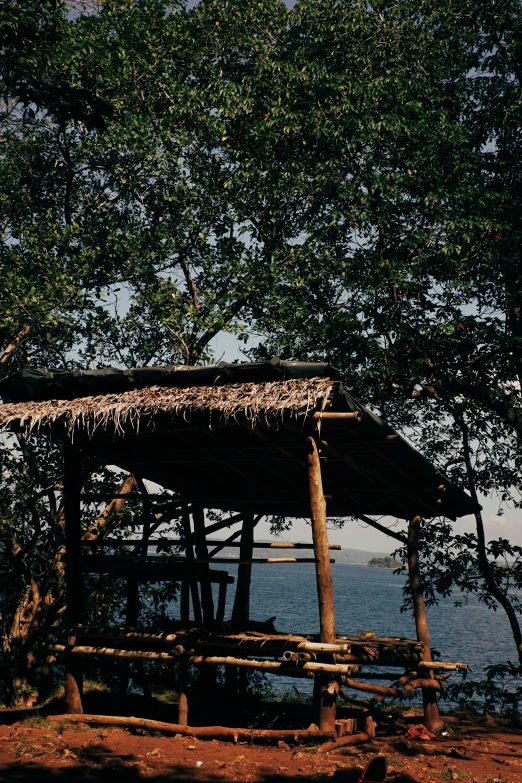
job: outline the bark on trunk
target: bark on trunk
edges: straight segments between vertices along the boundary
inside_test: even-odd
[[[431,661],[431,653],[430,640],[423,595],[419,562],[418,547],[421,518],[417,515],[408,525],[408,542],[407,546],[409,574],[417,635],[418,640],[424,644],[423,661]],[[435,688],[423,688],[424,723],[430,731],[435,731],[443,725],[439,715]],[[429,678],[433,678],[432,671]]]
[[[477,510],[475,514],[477,538],[477,552],[479,568],[488,589],[491,594],[502,607],[508,618],[516,647],[519,661],[522,667],[522,632],[516,612],[508,596],[496,582],[487,554],[484,525],[481,512]],[[456,418],[457,422],[461,428],[463,435],[463,445],[468,484],[468,488],[473,499],[478,503],[478,498],[474,478],[473,467],[471,461],[471,452],[467,425],[463,419]]]

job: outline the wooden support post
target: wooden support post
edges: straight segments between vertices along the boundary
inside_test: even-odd
[[[127,579],[126,613],[125,622],[126,627],[135,628],[137,627],[139,608],[139,583],[137,575],[130,575]],[[119,664],[119,695],[123,705],[127,699],[129,682],[131,671],[129,662],[124,661]]]
[[[416,516],[409,522],[408,531],[408,540],[407,544],[409,575],[417,636],[418,640],[423,643],[423,661],[431,661],[431,653],[429,632],[423,595],[419,561],[419,539],[421,516]],[[432,688],[422,688],[424,715],[424,722],[429,731],[436,731],[444,725],[440,718],[437,704],[436,691]],[[429,671],[428,677],[433,680],[433,672]]]
[[[138,575],[131,573],[127,579],[127,602],[125,623],[127,627],[136,628],[139,620],[139,582]],[[151,503],[145,486],[141,478],[137,481],[143,493],[142,518],[143,516],[142,539],[137,545],[135,553],[143,557],[148,556],[148,542],[150,537],[151,519]],[[120,698],[124,703],[128,695],[128,687],[131,674],[130,662],[122,662],[120,668]],[[143,691],[146,698],[150,697],[150,689],[146,683],[146,679],[143,677]],[[139,674],[144,675],[143,665],[141,661],[136,666]]]
[[[81,488],[80,475],[80,461],[78,451],[71,443],[65,441],[63,454],[64,460],[64,525],[65,541],[66,621],[69,629],[81,623],[83,611],[83,577],[81,563],[82,552],[81,543],[81,509],[80,492]],[[65,690],[66,712],[70,714],[83,713],[82,703],[83,677],[81,660],[68,654],[65,664]],[[69,644],[75,644],[75,637],[69,637]]]
[[[209,579],[205,577],[209,570],[208,564],[200,564],[201,584],[201,601],[204,625],[210,628],[213,624],[214,620],[214,607],[211,584]],[[208,559],[208,551],[206,539],[204,520],[204,511],[201,506],[193,505],[194,534],[196,554],[196,559]]]
[[[308,437],[307,441],[308,453],[308,471],[312,532],[316,564],[316,576],[320,624],[320,637],[322,643],[334,643],[336,638],[333,589],[326,522],[326,503],[323,492],[320,461],[316,440],[312,437]],[[319,677],[316,689],[316,697],[319,702],[319,720],[320,730],[335,731],[335,719],[336,715],[335,694],[331,694],[328,690],[330,678]]]
[[[216,619],[219,624],[224,622],[226,606],[227,588],[227,579],[222,579],[219,584],[218,603],[216,614]]]
[[[197,694],[197,703],[200,709],[204,703],[205,715],[212,715],[212,711],[217,708],[216,697],[216,688],[217,670],[214,666],[212,669],[200,671],[196,690]],[[203,563],[198,566],[201,589],[201,605],[203,617],[203,625],[207,628],[212,628],[214,624],[214,605],[208,564]],[[194,536],[196,555],[196,559],[208,559],[208,552],[204,519],[204,510],[202,506],[193,504],[192,509],[192,515],[194,523]]]
[[[240,562],[238,569],[236,590],[232,614],[232,627],[238,631],[246,631],[249,623],[251,581],[254,534],[254,515],[250,512],[245,512],[243,520],[240,547]],[[248,685],[247,674],[246,670],[239,670],[237,674],[237,688],[240,701],[245,699]]]
[[[252,513],[246,512],[244,517],[241,536],[240,549],[240,563],[238,567],[237,582],[234,603],[232,613],[232,626],[236,629],[242,631],[247,630],[249,619],[252,564],[254,528],[254,518]]]
[[[180,618],[182,623],[187,624],[190,622],[190,587],[189,582],[187,578],[183,578],[181,582],[180,597]]]
[[[184,503],[182,509],[183,531],[184,536],[186,557],[188,561],[194,561],[194,556],[190,518],[188,507]],[[198,627],[202,625],[202,616],[200,600],[195,575],[191,575],[189,579],[195,623]]]

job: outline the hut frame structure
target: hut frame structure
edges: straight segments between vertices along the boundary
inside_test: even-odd
[[[334,368],[322,363],[273,361],[194,368],[176,367],[94,371],[31,370],[16,374],[1,383],[0,429],[47,435],[63,443],[67,624],[48,644],[48,652],[65,656],[67,713],[82,713],[82,662],[86,656],[124,661],[159,661],[178,664],[178,725],[188,726],[190,705],[187,692],[188,666],[198,667],[210,693],[218,665],[225,667],[225,686],[232,699],[245,688],[243,672],[248,669],[313,679],[319,732],[342,733],[343,727],[336,719],[336,699],[341,685],[372,697],[368,712],[384,697],[409,697],[418,688],[422,689],[426,725],[434,727],[438,724],[437,695],[444,691],[444,676],[468,667],[463,663],[432,661],[417,550],[421,518],[443,515],[453,519],[475,511],[475,503],[382,420],[347,394]],[[377,527],[381,526],[367,515],[390,515],[408,521],[407,534],[393,534],[407,546],[417,640],[341,635],[336,626],[327,517],[357,517]],[[320,626],[316,635],[252,630],[250,614],[251,566],[260,562],[276,566],[314,562]],[[82,533],[82,504],[95,499],[81,488],[82,460],[88,457],[122,468],[137,477],[143,503],[142,535],[139,539],[99,538]],[[84,625],[84,573],[104,573],[128,580],[127,622],[120,628],[101,628]],[[138,583],[148,580],[180,582],[180,619],[169,629],[138,629]],[[158,496],[146,494],[146,479],[175,493],[183,526],[182,538],[167,541],[179,551],[170,557],[148,555],[149,544],[162,540],[150,535],[151,504]],[[271,544],[276,556],[284,548],[291,549],[291,557],[255,557],[256,548],[268,546],[254,542],[255,524],[264,515],[311,518],[312,544]],[[225,618],[227,586],[234,580],[221,566],[232,563],[239,567],[232,616]],[[206,525],[205,509],[220,510],[223,518]],[[238,558],[222,557],[219,552],[232,547],[239,548]],[[113,554],[121,545],[135,549],[130,555]],[[376,678],[393,680],[389,687],[372,683]],[[232,528],[229,537],[216,539],[212,535]],[[312,557],[292,556],[308,548]],[[211,585],[218,584],[217,607]]]

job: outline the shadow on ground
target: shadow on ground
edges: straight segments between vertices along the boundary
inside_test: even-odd
[[[122,781],[126,783],[164,783],[168,781],[208,783],[223,783],[223,776],[217,775],[208,770],[198,769],[191,770],[181,766],[171,765],[165,768],[157,775],[143,774],[140,770],[129,765],[129,756],[124,759],[118,755],[109,760],[104,753],[103,767],[86,765],[79,762],[66,768],[50,769],[35,762],[15,762],[7,766],[0,767],[0,783],[81,783],[85,781],[97,781],[103,783]],[[297,777],[277,774],[259,775],[258,783],[295,783],[296,779],[301,783],[308,781],[325,780],[324,774]],[[360,766],[349,769],[337,770],[329,779],[334,783],[356,783],[361,772]],[[390,783],[416,783],[415,779],[407,774],[400,773],[389,777]]]

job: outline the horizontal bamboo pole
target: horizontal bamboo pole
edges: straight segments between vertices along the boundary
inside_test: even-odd
[[[143,632],[131,630],[114,628],[110,627],[106,628],[95,628],[87,626],[79,626],[73,629],[73,634],[80,638],[84,637],[89,638],[109,638],[142,641],[149,641],[155,643],[174,643],[177,638],[176,634],[168,633],[163,633]]]
[[[81,545],[90,547],[119,545],[122,546],[132,546],[144,543],[141,538],[118,539],[110,538],[99,540],[83,540]],[[313,544],[294,542],[255,542],[252,546],[257,549],[292,549],[313,550]],[[152,538],[148,540],[148,545],[151,546],[162,543],[170,544],[174,546],[182,546],[184,542],[180,539],[162,538]],[[229,542],[223,540],[211,539],[207,539],[207,546],[224,545],[237,548],[240,547],[240,542],[235,541]],[[338,544],[330,544],[328,549],[339,551],[342,547]]]
[[[469,671],[469,664],[461,662],[423,661],[422,661],[417,664],[417,669],[454,672],[465,671]]]
[[[220,665],[263,670],[281,674],[310,673],[322,672],[336,674],[342,674],[347,672],[347,667],[342,665],[307,662],[296,668],[280,661],[239,658],[232,656],[217,656],[189,655],[188,662],[197,666],[216,666]],[[131,660],[155,660],[172,662],[180,659],[179,655],[160,652],[130,650],[84,645],[69,646],[61,644],[50,644],[45,648],[50,652],[66,653],[74,655],[89,655]]]
[[[190,655],[189,662],[197,666],[214,665],[234,666],[242,668],[250,668],[268,671],[285,675],[291,673],[302,672],[313,675],[320,673],[335,675],[344,675],[351,674],[353,667],[341,664],[331,664],[311,661],[302,663],[298,662],[284,662],[269,660],[260,660],[240,658],[233,656],[218,656]]]
[[[342,653],[350,653],[351,647],[350,643],[332,643],[314,642],[304,641],[298,644],[297,649],[308,652]]]
[[[316,420],[338,420],[343,421],[352,420],[358,422],[362,421],[362,416],[359,411],[353,412],[322,412],[318,411],[313,414],[313,418]]]
[[[466,671],[469,667],[467,663],[434,661],[426,662],[418,661],[416,655],[396,654],[393,661],[385,655],[379,658],[372,658],[350,653],[351,644],[340,642],[329,644],[302,640],[298,637],[275,636],[268,634],[249,637],[247,633],[225,636],[220,634],[199,637],[197,632],[158,633],[129,630],[122,628],[102,628],[83,626],[77,626],[71,633],[81,639],[95,639],[99,638],[116,641],[120,638],[130,642],[146,642],[171,645],[176,642],[190,646],[199,645],[245,649],[250,641],[255,649],[268,640],[273,646],[278,644],[289,652],[304,653],[334,653],[336,664],[349,664],[353,670],[353,664],[378,666],[401,667],[406,664],[420,671],[430,671],[453,672]],[[375,678],[385,677],[386,673],[375,673]],[[303,655],[299,660],[306,662]],[[286,651],[281,648],[281,655]]]
[[[349,679],[348,675],[352,674],[352,667],[348,665],[313,662],[260,660],[223,656],[189,655],[188,662],[197,666],[216,666],[220,665],[268,671],[276,674],[313,675],[320,673],[343,676],[343,683],[350,688],[384,696],[409,698],[417,687],[430,687],[442,692],[443,687],[438,681],[429,679],[413,680],[400,689],[368,684]],[[143,651],[81,645],[48,644],[46,648],[49,652],[66,653],[76,655],[89,655],[130,660],[147,660],[169,662],[179,660],[184,650],[172,654],[160,652]]]
[[[115,648],[101,647],[97,647],[86,645],[79,645],[69,646],[61,644],[50,644],[45,647],[50,652],[65,653],[79,655],[89,655],[131,660],[151,660],[171,662],[178,659],[170,653],[134,650],[124,650]]]
[[[141,494],[117,493],[112,494],[110,493],[80,493],[80,500],[100,501],[109,502],[113,499],[124,499],[128,501],[134,500],[143,501],[148,499],[152,501],[153,500],[171,501],[176,502],[176,507],[179,506],[179,502],[176,497],[168,495],[150,495],[148,498]]]
[[[82,723],[95,726],[117,726],[123,728],[139,728],[154,731],[173,736],[178,735],[212,740],[231,741],[235,743],[240,740],[260,743],[295,742],[305,742],[317,743],[332,740],[335,736],[335,732],[322,732],[318,730],[268,730],[240,728],[233,728],[218,726],[192,727],[141,718],[80,714],[72,715],[49,715],[48,720],[55,723],[68,723],[73,724]]]
[[[244,559],[229,557],[215,557],[206,559],[197,558],[192,562],[197,563],[206,563],[210,564],[214,563],[246,565],[261,564],[277,564],[300,563],[314,563],[316,562],[315,558],[254,558]],[[335,563],[335,559],[330,559],[330,563]]]
[[[406,683],[401,687],[386,687],[357,681],[347,677],[343,677],[342,684],[351,689],[379,695],[383,697],[400,698],[405,698],[409,699],[413,697],[414,693],[417,688],[432,688],[439,692],[443,691],[443,687],[438,681],[430,679],[416,680],[412,680]]]
[[[416,654],[410,655],[403,654],[392,657],[385,655],[381,655],[377,657],[373,657],[358,653],[346,654],[338,656],[334,656],[336,662],[364,665],[397,667],[404,668],[405,666],[412,667],[417,667],[420,655]]]
[[[170,557],[160,557],[155,559],[144,557],[133,563],[132,557],[128,557],[128,563],[119,563],[112,566],[108,561],[106,565],[108,571],[117,568],[124,567],[130,570],[145,567],[152,569],[158,566],[162,567],[167,565],[172,567],[188,563],[192,564],[215,564],[213,563],[242,565],[265,564],[311,563],[316,563],[315,558],[255,558],[243,559],[231,557],[197,558],[190,560],[186,558]],[[97,571],[104,568],[104,564],[99,562],[96,556],[84,556],[82,559],[82,569],[86,571],[92,570]],[[335,563],[335,559],[330,559],[330,563]],[[216,581],[214,578],[210,581]],[[210,575],[212,578],[212,571]]]

